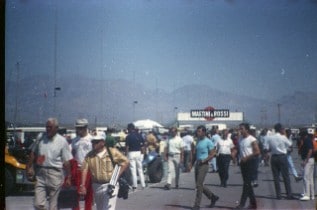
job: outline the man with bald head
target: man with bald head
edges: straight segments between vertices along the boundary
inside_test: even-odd
[[[31,177],[35,174],[36,179],[34,205],[35,209],[41,210],[46,209],[47,196],[49,203],[49,210],[58,209],[58,196],[62,186],[64,182],[64,171],[63,169],[65,166],[67,178],[66,181],[66,186],[70,186],[71,182],[70,167],[69,161],[72,159],[72,155],[68,145],[67,141],[64,137],[57,133],[58,129],[58,120],[55,118],[49,118],[46,123],[46,131],[41,137],[34,145],[32,148],[30,159],[27,165],[27,176]]]

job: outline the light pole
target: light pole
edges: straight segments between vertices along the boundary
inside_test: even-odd
[[[20,84],[19,78],[20,74],[19,76],[20,72],[20,64],[18,61],[16,64],[17,72],[16,87],[15,103],[14,116],[14,126],[16,126],[18,119],[18,114],[19,100],[19,96],[18,98],[19,92],[19,86],[20,88],[19,84]]]
[[[55,117],[56,115],[56,98],[57,94],[56,93],[57,91],[61,91],[61,87],[55,87],[54,90],[54,112],[53,110]]]
[[[177,112],[178,107],[174,107],[174,112],[176,121],[175,119],[175,122],[177,127],[178,127],[178,123]]]
[[[135,119],[135,105],[139,102],[137,101],[133,101],[133,122]]]
[[[281,123],[281,104],[277,104],[278,110],[278,123]]]

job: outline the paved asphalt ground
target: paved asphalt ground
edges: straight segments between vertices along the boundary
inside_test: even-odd
[[[180,184],[179,190],[173,188],[167,192],[163,188],[167,179],[163,179],[161,183],[151,184],[143,190],[139,189],[129,194],[128,200],[118,199],[116,210],[168,210],[191,209],[195,196],[194,176],[193,171],[190,173],[181,173]],[[307,201],[291,200],[279,200],[275,199],[275,193],[271,170],[270,167],[260,166],[259,169],[258,180],[259,186],[254,189],[258,205],[258,209],[316,209],[317,196],[314,200]],[[230,175],[227,188],[219,187],[219,177],[217,173],[208,173],[205,183],[212,191],[220,197],[213,209],[231,209],[238,205],[242,190],[242,181],[239,167],[231,165],[230,168]],[[22,209],[24,210],[33,209],[32,204],[33,195],[32,191],[27,193],[20,193],[13,196],[6,197],[6,210],[12,210]],[[296,182],[292,176],[291,179],[291,183],[293,192],[295,197],[299,198],[303,188],[303,181]],[[208,209],[209,201],[206,197],[203,197],[201,204],[201,209]],[[298,156],[294,151],[293,158],[297,169],[300,168]],[[284,184],[281,180],[281,186],[282,192],[285,192]]]
[[[131,193],[128,200],[123,200],[119,199],[117,205],[117,209],[131,210],[150,209],[157,210],[161,209],[168,210],[189,209],[193,206],[195,195],[194,174],[193,171],[190,173],[181,173],[180,184],[179,189],[172,189],[168,191],[163,189],[165,183],[163,182],[149,186],[149,188]],[[258,205],[258,209],[316,209],[316,199],[308,201],[290,200],[279,200],[275,199],[275,191],[270,167],[260,166],[259,169],[258,180],[259,186],[254,189]],[[220,197],[213,209],[231,209],[237,206],[242,192],[242,180],[239,166],[234,166],[230,165],[230,175],[227,188],[220,187],[219,175],[216,173],[208,173],[205,183],[214,193]],[[299,198],[303,188],[303,181],[296,182],[292,176],[291,179],[291,183],[293,192],[295,197]],[[207,207],[211,202],[204,196],[201,205],[201,209],[211,209]],[[299,162],[298,158],[294,158],[297,168],[299,168]],[[285,192],[284,183],[281,181],[282,192]]]

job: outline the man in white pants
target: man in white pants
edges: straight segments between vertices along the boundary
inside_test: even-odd
[[[130,168],[132,175],[133,185],[133,189],[134,191],[137,187],[137,172],[139,175],[140,181],[142,189],[146,188],[145,187],[145,181],[142,163],[143,159],[143,154],[144,140],[140,134],[136,131],[134,124],[130,123],[129,123],[127,127],[129,133],[126,138],[126,153],[130,162]]]
[[[164,187],[165,190],[170,190],[172,179],[175,178],[175,188],[178,189],[179,185],[180,168],[180,164],[184,163],[183,162],[184,147],[184,143],[181,137],[177,135],[177,128],[173,127],[170,130],[170,138],[167,142],[165,149],[165,158],[168,162],[168,172],[167,183]]]

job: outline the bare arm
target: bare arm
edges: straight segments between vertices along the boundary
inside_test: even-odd
[[[180,157],[180,163],[183,163],[184,159],[184,148],[181,148]]]
[[[28,180],[30,181],[34,181],[32,180],[33,178],[33,177],[35,174],[33,167],[34,159],[35,161],[35,156],[34,152],[31,152],[30,155],[29,159],[26,165],[26,171]]]
[[[82,179],[79,192],[80,195],[86,195],[87,191],[86,193],[86,189],[85,185],[87,177],[88,169],[88,168],[86,169],[82,169],[81,176],[81,181]]]
[[[312,149],[309,149],[308,152],[306,159],[303,161],[302,166],[304,167],[308,162],[308,161],[310,158],[312,154]]]
[[[164,151],[164,160],[167,161],[168,159],[168,149],[166,145],[165,144]],[[166,143],[167,145],[167,142]]]
[[[71,186],[71,165],[70,161],[66,161],[64,164],[64,168],[66,172],[67,175],[65,176],[67,176],[66,183],[65,182],[66,186]]]

